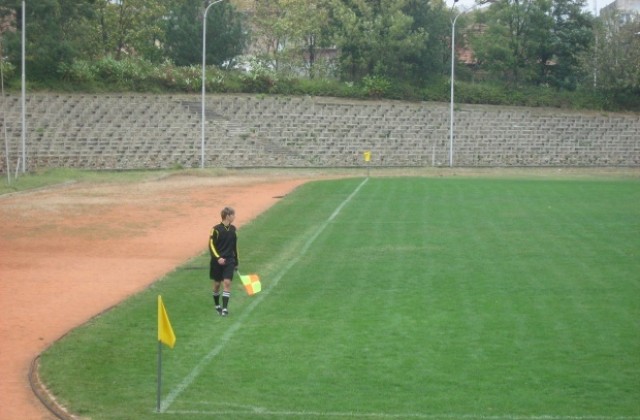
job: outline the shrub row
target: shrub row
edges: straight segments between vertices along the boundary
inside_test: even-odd
[[[206,90],[213,93],[252,93],[346,97],[363,99],[367,98],[450,102],[450,86],[448,78],[442,78],[420,88],[404,83],[394,81],[378,76],[367,76],[357,83],[340,81],[329,78],[312,79],[282,75],[266,66],[259,66],[250,71],[225,70],[209,65],[206,70]],[[179,92],[194,93],[202,90],[202,66],[178,67],[168,61],[157,66],[141,59],[116,60],[109,57],[95,62],[77,61],[70,65],[61,64],[57,70],[57,77],[47,82],[33,83],[28,87],[33,90],[43,89],[68,91],[99,92],[127,91],[160,93],[165,92]],[[455,81],[455,103],[461,103],[553,107],[618,111],[623,110],[640,111],[640,92],[561,91],[544,87],[510,88],[506,86],[488,82],[476,83],[465,81]],[[17,89],[20,81],[15,69],[6,68],[4,75],[9,88]]]

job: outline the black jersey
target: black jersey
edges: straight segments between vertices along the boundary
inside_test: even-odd
[[[209,250],[212,258],[216,259],[223,258],[228,260],[231,259],[235,260],[235,265],[238,265],[237,238],[235,226],[231,225],[226,226],[222,223],[218,224],[211,228],[209,243]]]

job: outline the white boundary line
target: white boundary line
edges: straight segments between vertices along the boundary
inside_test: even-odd
[[[272,411],[255,407],[244,410],[225,410],[217,411],[195,410],[176,410],[166,411],[167,414],[188,416],[186,415],[211,416],[213,417],[218,416],[250,415],[255,418],[263,416],[270,417],[297,417],[308,418],[312,417],[333,418],[361,418],[384,419],[451,419],[470,420],[474,419],[483,420],[635,420],[640,419],[638,416],[607,416],[587,415],[583,416],[575,415],[522,415],[510,414],[499,415],[449,414],[445,413],[439,414],[407,413],[400,414],[396,413],[354,412],[325,412],[303,411]]]
[[[236,320],[222,336],[220,342],[207,354],[203,358],[183,380],[180,384],[171,391],[161,404],[160,413],[166,412],[171,405],[182,392],[191,385],[213,358],[218,355],[255,308],[269,293],[272,288],[275,288],[284,275],[300,260],[301,256],[305,254],[314,242],[330,223],[351,200],[367,182],[369,178],[365,178],[356,188],[336,209],[331,215],[317,230],[307,241],[295,258],[291,259],[289,262],[270,283],[270,287],[258,294],[244,310],[240,314]]]

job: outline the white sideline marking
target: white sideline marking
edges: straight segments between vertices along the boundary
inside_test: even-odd
[[[484,420],[635,420],[640,419],[638,416],[607,416],[587,415],[583,416],[543,415],[500,415],[448,414],[444,413],[440,414],[407,413],[399,414],[395,413],[355,412],[324,412],[302,411],[272,411],[255,407],[247,407],[247,409],[234,411],[229,410],[213,411],[189,410],[175,410],[167,411],[166,414],[181,415],[216,416],[223,416],[244,415],[251,414],[253,418],[263,416],[270,417],[274,416],[281,417],[325,417],[400,419],[454,419],[469,420],[473,419]]]
[[[236,320],[222,336],[218,345],[213,348],[194,368],[177,387],[173,389],[161,404],[160,413],[164,413],[181,393],[197,378],[208,363],[217,355],[218,355],[237,330],[241,327],[244,321],[252,311],[269,293],[272,288],[275,288],[283,276],[298,262],[328,225],[351,200],[367,182],[369,178],[365,178],[357,187],[336,209],[331,215],[318,229],[305,244],[298,254],[296,258],[291,259],[289,262],[271,282],[271,286],[260,293],[251,302],[239,315]]]

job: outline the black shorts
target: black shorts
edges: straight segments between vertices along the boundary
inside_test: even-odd
[[[228,279],[233,280],[233,277],[235,269],[235,261],[231,258],[226,260],[226,264],[222,265],[218,264],[217,260],[212,259],[210,263],[210,279],[218,282]]]

